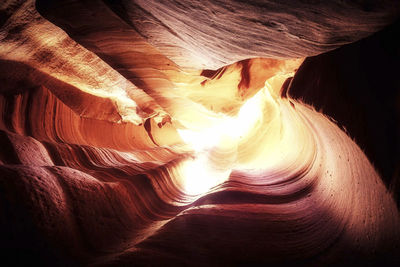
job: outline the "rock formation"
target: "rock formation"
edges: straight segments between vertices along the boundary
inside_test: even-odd
[[[53,266],[230,265],[327,265],[344,264],[399,265],[400,219],[398,207],[399,159],[399,79],[397,74],[400,44],[398,40],[400,6],[397,1],[300,1],[296,3],[277,1],[224,1],[58,0],[10,0],[0,4],[0,170],[0,226],[2,266],[36,264]]]

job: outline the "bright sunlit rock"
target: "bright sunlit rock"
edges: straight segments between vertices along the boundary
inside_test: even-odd
[[[266,95],[270,97],[267,87],[265,87],[247,101],[241,108],[237,116],[231,117],[225,115],[211,127],[198,131],[188,129],[178,130],[179,133],[184,142],[190,146],[196,153],[196,157],[183,163],[182,171],[183,185],[185,192],[191,195],[203,194],[211,189],[227,180],[232,170],[235,158],[228,158],[225,163],[216,168],[210,159],[212,153],[216,151],[232,151],[236,155],[238,143],[251,131],[258,121],[260,121],[263,115],[262,110]]]
[[[178,132],[185,143],[189,145],[194,150],[198,152],[217,146],[221,141],[223,139],[227,138],[232,139],[233,142],[237,142],[237,138],[243,138],[251,129],[254,125],[262,116],[262,106],[264,95],[264,90],[260,90],[257,94],[248,100],[241,108],[237,116],[236,117],[232,117],[225,115],[221,116],[222,118],[213,123],[215,124],[209,128],[203,129],[199,131],[188,129],[178,129]]]
[[[183,188],[186,194],[193,195],[197,195],[201,194],[206,193],[212,188],[224,182],[228,179],[232,169],[218,169],[214,168],[210,161],[210,159],[206,153],[201,153],[194,158],[188,160],[183,163],[181,170]]]

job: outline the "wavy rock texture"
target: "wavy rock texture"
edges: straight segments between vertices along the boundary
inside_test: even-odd
[[[3,265],[37,264],[53,266],[98,265],[102,266],[149,265],[264,265],[268,264],[315,265],[354,264],[399,265],[400,219],[396,199],[396,163],[399,158],[388,153],[396,152],[398,112],[398,79],[396,75],[399,41],[394,37],[399,30],[398,22],[384,31],[361,41],[315,57],[311,57],[370,35],[397,20],[400,8],[396,2],[301,1],[295,4],[277,1],[33,1],[16,0],[0,3],[0,144],[0,239]]]
[[[297,1],[296,5],[289,1],[251,0],[215,1],[165,0],[161,1],[151,0],[119,0],[117,1],[106,1],[123,19],[132,25],[156,47],[163,53],[182,66],[200,68],[218,68],[224,65],[252,57],[296,58],[319,54],[339,47],[343,45],[360,39],[384,27],[389,22],[395,20],[399,13],[398,3],[394,1],[328,1]]]

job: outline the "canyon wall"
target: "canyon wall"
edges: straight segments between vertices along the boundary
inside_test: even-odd
[[[373,3],[369,1],[301,1],[296,4],[277,1],[50,1],[16,0],[0,3],[0,169],[0,244],[4,265],[35,263],[52,266],[99,265],[103,266],[146,265],[242,265],[278,264],[307,265],[346,264],[395,265],[399,263],[400,219],[397,204],[398,158],[398,89],[400,85],[396,72],[399,55],[397,36],[400,7],[396,1]]]

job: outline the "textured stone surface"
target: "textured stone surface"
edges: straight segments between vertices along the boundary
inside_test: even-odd
[[[29,1],[4,1],[0,6],[0,241],[3,265],[34,264],[57,266],[95,265],[106,266],[143,265],[245,265],[285,264],[308,265],[345,264],[395,265],[399,263],[400,219],[393,192],[387,189],[399,179],[391,179],[396,160],[387,155],[388,145],[379,145],[387,134],[398,130],[389,123],[396,119],[396,86],[400,84],[395,72],[399,55],[394,36],[398,27],[328,54],[307,58],[301,66],[304,57],[320,54],[374,33],[397,19],[400,7],[396,1],[371,2],[367,1],[300,1],[296,3],[277,1]],[[358,69],[371,52],[371,65],[377,62],[390,69],[387,73],[377,67]],[[385,91],[366,84],[378,85],[384,79]],[[360,101],[347,96],[351,89]],[[373,159],[377,172],[369,159]]]
[[[163,53],[182,66],[200,68],[218,68],[224,65],[252,57],[260,57],[293,58],[315,55],[334,49],[372,34],[394,20],[399,15],[399,6],[397,1],[298,1],[253,0],[247,1],[236,0],[228,1],[152,0],[119,0],[117,1],[107,1],[114,9],[119,16],[132,25],[156,47]]]

